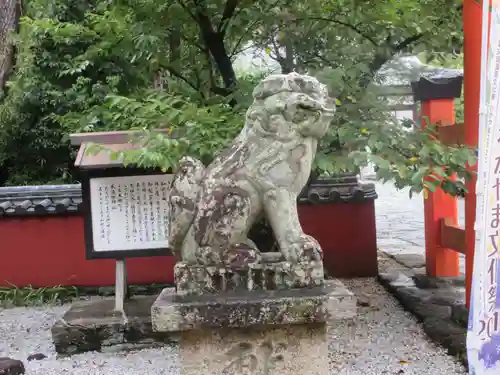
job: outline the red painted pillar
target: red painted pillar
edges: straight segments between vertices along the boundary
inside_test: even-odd
[[[424,196],[425,246],[427,274],[434,277],[459,276],[459,254],[454,250],[441,247],[441,219],[448,219],[451,224],[457,224],[458,218],[457,199],[438,188],[435,192],[425,191]],[[455,123],[455,116],[454,99],[461,96],[462,82],[462,76],[450,78],[432,78],[428,80],[424,78],[413,84],[413,88],[416,100],[422,100],[421,113],[421,122],[423,129],[431,124],[450,125]]]
[[[464,39],[464,103],[465,143],[473,147],[477,147],[478,143],[480,92],[481,60],[482,16],[482,6],[481,1],[473,0],[464,0],[463,17]],[[476,177],[466,185],[468,192],[466,196],[465,205],[466,257],[466,298],[467,308],[469,305],[472,280],[474,258],[475,240],[475,233],[474,228],[476,212]],[[469,170],[477,171],[477,166],[472,166]]]

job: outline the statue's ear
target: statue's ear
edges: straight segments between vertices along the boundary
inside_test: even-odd
[[[205,169],[204,168],[203,164],[198,160],[192,157],[188,156],[185,156],[180,159],[177,169],[175,170],[175,174],[181,175],[194,174],[195,174],[201,170]]]
[[[255,101],[254,103],[247,113],[246,117],[247,121],[247,126],[251,129],[253,129],[257,132],[263,135],[268,135],[275,134],[278,130],[276,126],[273,126],[272,116],[272,112],[267,109],[265,101]]]
[[[183,156],[179,161],[177,169],[177,172],[194,164],[194,159],[189,156]]]

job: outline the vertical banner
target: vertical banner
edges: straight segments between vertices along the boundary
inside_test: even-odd
[[[467,339],[467,349],[470,375],[500,375],[500,284],[500,199],[500,13],[497,0],[483,0],[483,14],[481,88],[481,94],[479,128],[479,153],[477,183],[476,243]]]

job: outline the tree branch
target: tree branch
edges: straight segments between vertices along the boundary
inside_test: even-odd
[[[185,83],[196,91],[199,91],[199,87],[198,87],[183,76],[173,68],[172,67],[167,65],[168,66],[162,66],[163,68],[173,76],[185,82]]]
[[[194,40],[189,38],[183,33],[181,36],[182,40],[183,40],[193,46],[197,48],[201,51],[204,52],[205,48],[203,45],[199,43]]]
[[[425,36],[425,33],[419,33],[407,38],[401,42],[396,45],[391,47],[396,51],[399,52],[408,47],[413,43],[417,42]],[[456,6],[455,10],[459,12],[464,10],[463,9],[463,4]],[[446,23],[446,19],[442,19],[435,25],[438,26],[438,27]]]
[[[222,16],[222,17],[217,28],[218,32],[219,32],[224,35],[226,32],[229,25],[231,19],[235,13],[237,7],[239,3],[239,0],[227,0],[225,6]]]
[[[181,1],[179,0],[178,3],[186,12],[193,20],[197,22],[198,21],[195,16],[190,10],[189,7],[184,4],[183,1]]]
[[[366,39],[375,46],[376,46],[380,45],[375,41],[376,40],[362,31],[355,25],[354,25],[341,21],[324,17],[309,17],[305,18],[297,18],[291,21],[294,22],[307,21],[305,20],[321,21],[328,22],[336,24],[347,27],[348,28],[355,32],[359,35]]]
[[[235,56],[236,52],[237,53],[242,51],[238,51],[239,48],[244,39],[246,38],[247,34],[248,33],[243,33],[239,38],[235,44],[233,49],[230,55],[231,58]],[[262,20],[258,19],[257,19],[247,27],[247,30],[251,30]]]
[[[196,19],[201,31],[203,35],[207,36],[208,35],[215,34],[216,32],[213,27],[212,23],[209,17],[204,13],[198,10],[197,10],[195,14]]]
[[[398,52],[408,47],[412,44],[418,41],[422,38],[423,38],[425,34],[423,33],[421,33],[414,35],[406,39],[391,48]]]

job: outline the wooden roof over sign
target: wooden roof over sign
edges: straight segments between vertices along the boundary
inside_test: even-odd
[[[141,131],[113,131],[110,132],[76,133],[70,135],[71,144],[75,146],[80,146],[75,162],[75,166],[84,169],[99,169],[122,166],[122,160],[111,160],[111,152],[126,150],[136,149],[141,147],[140,139],[141,135],[146,135]],[[99,152],[88,150],[96,144],[104,148]],[[170,131],[167,129],[158,129],[157,132],[169,135]]]

